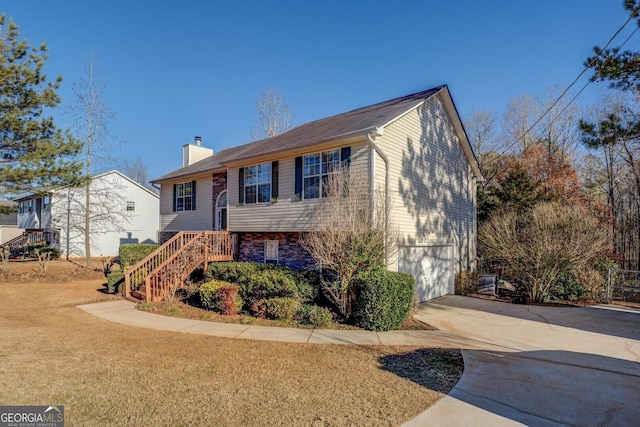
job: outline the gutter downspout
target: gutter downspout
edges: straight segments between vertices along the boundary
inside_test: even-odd
[[[371,136],[371,132],[367,132],[366,135],[371,147],[383,160],[385,164],[385,186],[384,190],[385,208],[384,210],[386,218],[384,218],[385,257],[388,264],[387,249],[387,242],[388,224],[389,220],[388,215],[390,209],[389,190],[390,184],[389,161],[386,155]],[[375,167],[371,167],[372,172],[370,175],[370,182],[372,198],[372,217],[375,221],[376,217],[375,190]],[[375,131],[376,135],[383,135],[383,128],[376,128]],[[375,157],[372,155],[372,165],[375,166]]]

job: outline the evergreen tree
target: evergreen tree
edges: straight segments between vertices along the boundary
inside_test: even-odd
[[[628,50],[622,51],[620,47],[609,48],[603,49],[597,46],[594,49],[595,56],[587,59],[586,66],[594,70],[593,81],[606,81],[610,82],[613,88],[636,91],[640,90],[640,53],[635,51]],[[624,0],[623,5],[630,15],[629,19],[637,19],[640,26],[640,0]]]
[[[535,205],[537,200],[536,195],[536,190],[535,185],[525,166],[519,161],[516,162],[505,177],[500,182],[496,194],[501,206],[508,209],[512,209],[518,212],[522,212],[526,211]]]
[[[25,40],[19,40],[19,28],[10,18],[6,24],[6,18],[3,13],[0,17],[0,198],[23,193],[42,193],[53,187],[76,182],[82,165],[75,159],[83,145],[73,138],[69,131],[63,131],[56,126],[52,117],[44,115],[48,110],[59,106],[60,99],[56,92],[61,81],[61,77],[49,83],[42,69],[48,56],[45,43],[36,48],[29,46]]]

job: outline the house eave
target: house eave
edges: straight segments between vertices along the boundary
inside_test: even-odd
[[[293,149],[289,148],[262,153],[255,155],[230,159],[222,163],[229,168],[233,168],[251,164],[298,156],[339,147],[347,144],[351,144],[366,141],[366,134],[376,128],[371,128],[364,130],[360,130],[346,134],[312,142],[304,146]]]

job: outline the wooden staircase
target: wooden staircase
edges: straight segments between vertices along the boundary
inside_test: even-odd
[[[184,286],[184,280],[198,267],[202,265],[205,270],[210,262],[225,261],[232,261],[237,237],[225,231],[203,231],[201,232],[179,232],[155,251],[129,269],[124,272],[125,284],[124,289],[126,299],[143,300],[149,302],[155,302],[171,298],[177,290]]]
[[[24,255],[24,251],[30,246],[35,245],[49,245],[59,243],[59,231],[46,229],[44,230],[27,230],[23,232],[23,234],[0,245],[0,251],[7,251],[14,256],[20,254]]]

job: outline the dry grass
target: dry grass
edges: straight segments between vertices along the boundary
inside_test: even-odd
[[[136,328],[109,322],[84,313],[75,305],[113,298],[100,292],[104,280],[91,271],[86,278],[78,271],[59,272],[62,267],[51,264],[48,279],[29,276],[28,281],[18,271],[0,282],[0,403],[16,405],[64,405],[68,425],[96,426],[111,425],[217,425],[221,426],[302,425],[322,426],[335,425],[398,425],[414,417],[450,390],[461,374],[461,359],[457,350],[422,349],[413,347],[312,345],[237,340]],[[55,281],[55,274],[63,274],[65,281]]]

